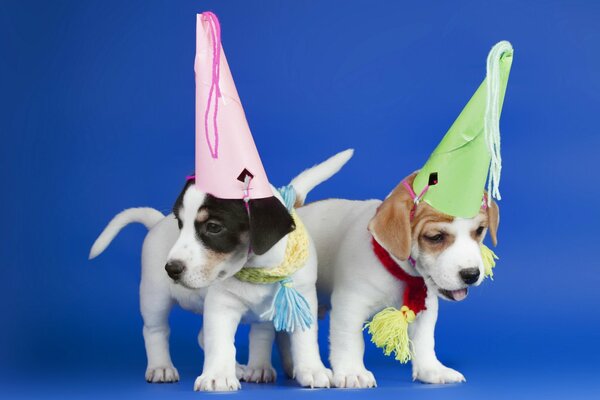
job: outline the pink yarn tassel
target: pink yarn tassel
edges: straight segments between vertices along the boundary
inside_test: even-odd
[[[219,19],[211,12],[205,12],[202,14],[208,23],[209,21],[211,38],[213,45],[212,78],[205,115],[205,135],[212,158],[218,159],[219,135],[217,122],[218,108],[218,101],[221,96],[219,85],[220,73],[221,41],[221,33]],[[213,112],[214,144],[214,148],[210,139],[209,130],[209,118],[211,103],[214,103],[213,108]]]

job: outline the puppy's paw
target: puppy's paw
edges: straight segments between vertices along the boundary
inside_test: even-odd
[[[328,369],[321,365],[322,366],[310,367],[301,367],[294,370],[294,377],[299,384],[304,387],[317,388],[330,388],[332,379],[332,371]]]
[[[243,377],[245,372],[246,366],[247,365],[240,364],[236,362],[236,376],[238,380],[242,380]]]
[[[194,391],[236,391],[242,388],[241,387],[239,380],[234,376],[219,375],[207,373],[203,373],[202,375],[196,378],[194,385]]]
[[[413,380],[418,380],[424,383],[439,384],[444,384],[466,382],[465,377],[459,372],[453,369],[449,368],[438,362],[436,365],[417,367],[413,365]]]
[[[241,380],[248,382],[257,383],[270,383],[275,382],[276,378],[276,372],[270,363],[269,365],[261,365],[253,366],[249,365],[245,367],[245,370],[242,376]]]
[[[152,383],[173,383],[179,381],[179,375],[177,370],[173,365],[165,367],[148,367],[145,374],[145,378],[147,382]]]
[[[377,384],[373,374],[369,371],[363,368],[358,370],[346,371],[340,372],[336,371],[333,376],[333,386],[340,388],[350,388],[355,389],[368,388],[372,388],[377,386]]]

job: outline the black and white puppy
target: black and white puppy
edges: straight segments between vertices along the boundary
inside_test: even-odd
[[[240,389],[239,379],[266,382],[275,380],[275,372],[271,363],[271,354],[274,331],[272,323],[261,317],[270,306],[278,285],[247,284],[232,276],[244,267],[276,267],[283,261],[287,242],[287,234],[294,229],[294,224],[277,191],[273,188],[274,198],[249,201],[249,217],[242,200],[230,200],[220,199],[199,190],[189,181],[175,203],[173,214],[166,217],[152,208],[135,208],[126,210],[115,216],[95,242],[90,253],[90,258],[96,257],[104,250],[123,227],[132,222],[140,222],[150,229],[142,248],[142,277],[140,287],[140,300],[144,326],[143,332],[148,360],[146,379],[152,382],[173,382],[180,378],[171,360],[168,341],[169,333],[168,316],[173,305],[177,303],[185,309],[204,315],[203,327],[198,337],[199,343],[205,352],[204,368],[194,385],[195,390],[220,391]],[[324,366],[320,358],[317,340],[317,328],[316,323],[309,330],[290,333],[290,350],[294,367],[293,374],[299,385],[314,387],[330,387],[331,371]],[[310,190],[336,173],[352,156],[353,150],[345,150],[294,178],[291,183],[297,194],[298,201],[302,202]],[[315,284],[317,276],[316,252],[311,240],[309,257],[305,266],[292,275],[296,289],[307,299],[316,322],[317,303]],[[251,323],[250,338],[250,351],[248,365],[242,368],[236,365],[234,335],[239,322]]]

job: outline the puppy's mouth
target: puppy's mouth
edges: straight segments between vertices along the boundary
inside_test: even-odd
[[[468,293],[468,288],[466,288],[455,290],[450,290],[438,288],[438,292],[443,296],[449,300],[456,301],[461,301],[465,299],[467,297]]]
[[[179,285],[187,289],[195,290],[204,288],[209,286],[217,282],[223,281],[229,277],[226,271],[222,270],[217,273],[217,275],[208,280],[204,280],[199,282],[192,277],[191,280],[183,277],[176,279],[172,279],[172,282],[177,285]]]
[[[182,280],[179,279],[172,282],[176,284],[177,285],[179,285],[187,289],[193,290],[200,289],[204,286],[194,286],[189,284]]]

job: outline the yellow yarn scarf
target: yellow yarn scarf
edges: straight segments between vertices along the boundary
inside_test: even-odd
[[[309,254],[309,243],[308,234],[301,220],[294,210],[291,214],[296,227],[288,236],[284,259],[281,264],[274,268],[266,268],[246,267],[241,269],[234,277],[246,282],[258,284],[268,284],[281,281],[290,276],[304,266]]]

